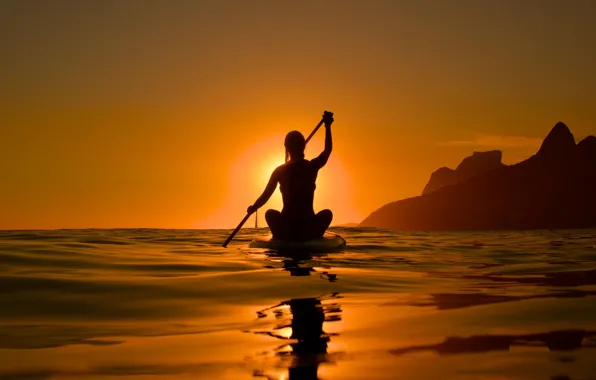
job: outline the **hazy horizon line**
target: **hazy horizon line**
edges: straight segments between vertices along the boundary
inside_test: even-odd
[[[0,231],[54,231],[77,230],[194,230],[198,231],[211,230],[233,230],[237,227],[216,228],[218,227],[208,228],[198,228],[190,227],[186,228],[178,227],[170,227],[172,228],[164,227],[82,227],[70,228],[66,227],[64,228],[17,228],[13,229],[5,228],[0,228]],[[357,226],[361,223],[344,223],[330,226],[329,228],[338,227],[350,227]],[[250,229],[262,230],[270,228],[267,226],[255,228],[253,227],[242,227],[241,230]]]

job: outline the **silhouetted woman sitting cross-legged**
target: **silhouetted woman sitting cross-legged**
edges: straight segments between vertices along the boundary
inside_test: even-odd
[[[279,182],[283,200],[283,208],[281,212],[271,209],[266,212],[265,217],[274,238],[282,239],[288,241],[305,241],[322,236],[331,223],[333,216],[332,212],[327,209],[314,214],[313,205],[314,194],[318,172],[327,162],[332,150],[332,143],[331,126],[333,122],[333,114],[327,111],[323,116],[326,130],[324,150],[319,156],[311,160],[304,159],[305,137],[298,131],[290,131],[285,138],[285,147],[290,159],[275,169],[263,193],[252,206],[248,207],[247,212],[252,213],[264,205],[270,199]]]

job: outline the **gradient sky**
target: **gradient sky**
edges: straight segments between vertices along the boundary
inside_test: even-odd
[[[432,171],[442,166],[454,167],[475,150],[503,149],[505,163],[514,163],[532,155],[555,122],[564,121],[578,139],[596,131],[596,1],[477,0],[337,1],[194,0],[48,1],[0,0],[0,229],[114,227],[233,228],[263,190],[271,170],[283,160],[283,135],[294,128],[308,135],[326,109],[335,112],[334,151],[327,167],[321,171],[314,208],[332,208],[338,223],[357,222],[387,202],[420,194]],[[317,155],[323,144],[322,130],[308,148],[307,157]],[[280,207],[278,195],[267,206]]]

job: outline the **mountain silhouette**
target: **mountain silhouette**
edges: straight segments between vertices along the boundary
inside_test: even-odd
[[[429,181],[425,187],[422,194],[427,194],[444,187],[454,185],[465,181],[471,178],[479,175],[485,172],[500,168],[504,166],[501,161],[502,157],[502,152],[498,150],[483,152],[474,152],[472,156],[467,157],[459,164],[455,170],[445,167],[440,168],[432,173]]]
[[[560,121],[552,129],[535,155],[517,164],[488,170],[457,183],[444,186],[423,195],[387,204],[375,211],[361,222],[360,226],[405,230],[471,230],[494,229],[552,229],[596,227],[596,137],[589,136],[577,144],[568,127]]]

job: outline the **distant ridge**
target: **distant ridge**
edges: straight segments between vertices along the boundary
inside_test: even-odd
[[[489,170],[482,170],[477,174],[434,189],[426,189],[423,195],[387,204],[375,211],[361,222],[360,226],[407,230],[537,229],[587,228],[596,227],[596,137],[589,136],[577,144],[569,128],[560,121],[552,129],[543,142],[538,152],[526,160],[511,166],[501,165]]]
[[[455,170],[445,167],[440,168],[432,173],[429,181],[425,187],[422,194],[427,194],[444,187],[454,185],[465,181],[488,171],[500,168],[504,166],[501,161],[502,159],[502,152],[498,150],[483,152],[474,152],[472,156],[467,157],[459,164]]]

